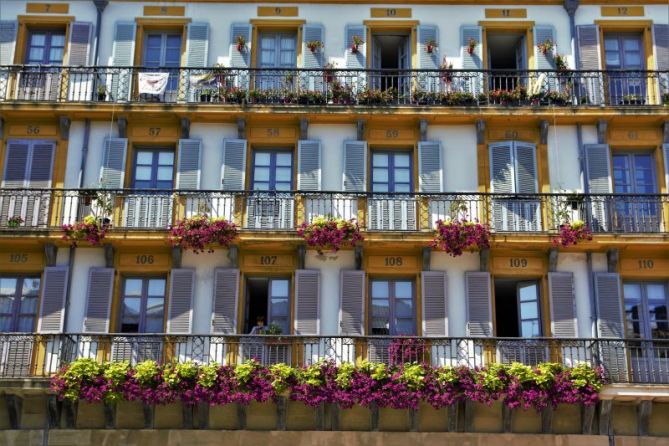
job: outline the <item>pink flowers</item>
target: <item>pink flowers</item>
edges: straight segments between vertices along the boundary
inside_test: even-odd
[[[62,227],[63,234],[62,239],[71,243],[71,247],[76,247],[79,241],[85,240],[94,246],[99,245],[104,238],[109,227],[109,224],[104,221],[102,223],[92,215],[88,215],[82,222],[77,222],[73,224],[64,224]]]
[[[199,215],[179,221],[170,228],[169,240],[172,246],[176,246],[190,250],[197,254],[201,252],[213,252],[212,245],[217,244],[222,247],[228,247],[238,234],[238,230],[235,224],[223,219],[212,219],[205,215]]]
[[[354,219],[348,220],[319,216],[314,219],[311,224],[304,222],[297,230],[298,236],[304,238],[308,246],[315,247],[318,253],[322,254],[327,250],[335,253],[343,247],[348,246],[352,247],[363,241],[363,237],[358,224]]]
[[[484,225],[477,222],[471,222],[465,219],[448,221],[438,220],[436,224],[436,234],[430,246],[443,251],[454,257],[462,255],[465,250],[480,250],[485,248],[489,248],[490,231],[488,225]]]
[[[579,241],[592,240],[592,232],[584,222],[579,220],[573,222],[560,225],[558,236],[552,239],[553,246],[568,247],[572,245],[576,245]]]

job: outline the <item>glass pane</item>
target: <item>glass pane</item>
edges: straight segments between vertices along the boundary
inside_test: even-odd
[[[381,154],[377,153],[373,155],[373,166],[378,167],[383,167],[388,166],[388,155],[386,154]]]
[[[394,159],[394,163],[396,167],[409,167],[410,165],[410,155],[408,154],[397,154]]]
[[[289,294],[289,280],[271,280],[271,294],[274,298],[274,296],[280,296],[287,297]]]
[[[395,316],[399,318],[406,318],[413,319],[413,303],[411,299],[397,299],[395,302]]]
[[[538,320],[534,320],[532,321],[523,321],[521,324],[521,337],[531,337],[540,336],[540,326]]]
[[[530,284],[526,285],[519,286],[519,297],[521,302],[530,301],[535,301],[538,299],[537,286],[536,284]]]
[[[628,38],[623,40],[623,49],[626,51],[639,51],[640,49],[640,42],[638,38]]]
[[[387,298],[389,295],[389,285],[387,281],[372,281],[372,297],[376,298],[383,297]]]
[[[145,332],[163,332],[164,310],[164,298],[148,298],[147,301],[146,315]]]
[[[40,285],[40,278],[24,278],[23,285],[23,289],[22,294],[25,295],[38,294]]]
[[[122,322],[121,331],[126,332],[139,332],[139,322],[141,299],[132,297],[134,298],[123,298],[122,317]]]
[[[605,41],[605,47],[606,51],[618,51],[619,49],[619,43],[618,38],[606,38]]]
[[[520,316],[522,320],[529,319],[538,319],[538,310],[536,302],[522,302],[520,305],[520,311],[521,315]]]
[[[51,38],[51,47],[55,46],[64,47],[65,41],[65,39],[64,34],[53,34]]]
[[[624,297],[625,301],[641,301],[641,286],[638,284],[623,283],[623,289]]]
[[[152,164],[153,160],[153,152],[142,151],[138,151],[140,152],[137,152],[137,164],[150,165]]]
[[[125,284],[124,295],[129,296],[141,296],[142,288],[142,283],[143,283],[142,279],[129,279],[131,278],[125,280]]]
[[[0,313],[7,314],[12,314],[13,312],[13,307],[15,298],[10,296],[3,296],[1,297],[0,298]]]
[[[150,279],[148,285],[148,296],[165,296],[165,279]]]
[[[11,330],[11,325],[12,317],[10,316],[0,316],[0,332],[10,332]]]
[[[167,44],[168,48],[180,48],[181,46],[181,36],[179,35],[168,35],[167,38]]]
[[[5,295],[12,295],[16,293],[17,279],[15,278],[0,278],[0,294]]]
[[[416,333],[414,333],[413,320],[411,319],[397,319],[395,323],[395,333],[393,334],[400,335],[412,335]]]
[[[255,182],[253,186],[253,190],[265,191],[269,190],[269,183],[265,182]]]
[[[21,332],[33,332],[35,329],[35,316],[25,315],[18,318],[18,325],[16,331]]]
[[[640,53],[633,52],[635,53],[626,53],[625,56],[625,64],[626,68],[639,67],[640,67],[641,63],[641,57]]]
[[[408,281],[396,281],[395,284],[395,298],[412,298],[412,282]]]
[[[256,167],[254,170],[254,181],[269,181],[270,177],[270,171],[269,167]]]
[[[409,183],[410,181],[410,171],[407,169],[395,169],[395,182],[405,183]]]
[[[289,305],[288,298],[279,298],[273,296],[271,302],[271,319],[277,316],[289,316]]]
[[[23,296],[21,300],[19,312],[21,314],[27,315],[32,314],[36,314],[37,308],[37,304],[38,300],[36,296]]]
[[[655,283],[653,284],[647,284],[646,289],[647,287],[647,295],[649,300],[662,302],[666,302],[667,298],[664,284]]]
[[[275,184],[275,186],[274,190],[279,191],[290,191],[291,189],[291,183],[279,182]]]
[[[147,333],[163,333],[164,320],[162,316],[151,317],[147,315],[144,332]]]
[[[385,299],[372,299],[372,313],[373,317],[377,318],[381,318],[385,320],[389,318],[390,313],[390,309],[389,300]]]
[[[173,165],[174,161],[174,153],[172,152],[159,152],[158,159],[158,163],[161,165]]]
[[[257,152],[255,153],[254,164],[257,166],[269,166],[270,164],[270,154],[265,152],[265,153],[261,152]]]
[[[388,184],[386,183],[373,183],[372,187],[372,191],[375,192],[388,192]]]
[[[173,177],[173,171],[172,167],[159,167],[158,170],[157,175],[157,179],[160,181],[171,181]]]
[[[52,48],[50,49],[49,60],[50,62],[56,64],[62,62],[63,58],[63,52],[64,52],[63,48]]]
[[[610,52],[608,51],[604,54],[606,54],[606,65],[610,67],[611,66],[619,66],[620,64],[620,56],[618,52]]]
[[[44,49],[42,48],[31,48],[29,54],[29,59],[32,61],[41,61],[43,58],[44,53]]]
[[[292,173],[291,168],[287,167],[283,167],[281,168],[277,168],[276,173],[276,181],[281,182],[290,182],[292,178]]]
[[[165,66],[170,67],[175,67],[179,66],[179,63],[181,59],[181,53],[180,48],[175,48],[173,49],[167,49],[165,56]]]
[[[148,47],[153,47],[153,48],[162,46],[161,45],[162,39],[162,37],[163,36],[159,35],[152,34],[147,36],[147,38],[146,43]]]
[[[392,192],[403,193],[407,193],[411,192],[411,187],[409,184],[405,184],[399,183],[400,184],[395,184],[394,191]]]
[[[136,169],[135,178],[136,180],[143,181],[148,181],[151,179],[151,175],[152,171],[151,167],[145,166],[138,166]]]
[[[374,168],[373,171],[373,180],[376,182],[387,182],[388,180],[388,170],[385,168]]]
[[[292,164],[292,154],[288,153],[277,153],[276,158],[276,162],[277,166],[286,166],[290,167]]]

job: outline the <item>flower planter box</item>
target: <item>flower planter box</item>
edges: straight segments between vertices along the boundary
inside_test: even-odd
[[[142,401],[118,401],[116,408],[116,427],[120,429],[140,429],[144,428],[145,424],[143,405]]]
[[[563,404],[565,405],[560,405],[554,410],[553,417],[553,433],[558,434],[579,434],[583,431],[581,430],[582,412],[582,405],[573,405]]]
[[[526,410],[522,408],[515,408],[512,413],[512,423],[511,428],[513,433],[542,433],[542,414],[534,409],[532,408]]]
[[[277,423],[277,408],[275,403],[269,402],[260,403],[253,400],[246,408],[246,430],[275,430]]]
[[[420,404],[418,411],[418,430],[422,432],[446,432],[448,429],[448,408],[436,409],[424,402]]]
[[[635,436],[638,434],[637,415],[637,404],[634,402],[626,402],[616,403],[614,402],[611,412],[612,430],[613,435],[628,436]]]
[[[156,405],[154,413],[154,427],[157,429],[182,428],[183,424],[183,419],[182,406],[181,402],[176,402],[178,403],[163,405]]]
[[[77,429],[103,429],[105,425],[104,409],[102,403],[90,403],[80,400],[77,405],[76,426]]]
[[[479,403],[471,403],[471,410],[473,411],[471,431],[479,433],[498,433],[503,431],[502,408],[502,402],[496,401],[490,406]]]
[[[222,406],[209,406],[209,429],[235,430],[240,428],[236,404],[229,404]]]
[[[371,414],[368,408],[356,405],[348,409],[340,409],[339,414],[339,430],[344,431],[367,431],[371,430]]]
[[[44,409],[46,406],[46,395],[42,394],[26,394],[23,398],[21,420],[21,429],[43,429],[46,421],[46,413]]]
[[[409,417],[409,413],[408,409],[395,409],[387,407],[379,408],[379,431],[398,431],[405,432],[410,430]]]
[[[658,436],[669,437],[669,423],[666,422],[669,420],[669,403],[663,403],[656,401],[654,401],[649,423],[649,434],[652,436]]]
[[[288,398],[286,408],[286,429],[292,431],[317,430],[316,417],[319,409],[310,407],[299,401],[292,401]]]

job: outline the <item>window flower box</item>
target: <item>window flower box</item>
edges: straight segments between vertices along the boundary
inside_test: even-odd
[[[191,250],[196,254],[206,252],[214,252],[213,246],[217,245],[226,249],[238,235],[238,230],[235,224],[223,219],[214,219],[210,218],[206,215],[198,215],[196,216],[179,221],[171,227],[169,237],[170,244],[174,247],[180,247],[183,249]]]
[[[315,248],[320,256],[326,251],[336,252],[345,247],[353,247],[362,242],[363,238],[358,224],[355,219],[347,220],[339,218],[333,218],[329,216],[316,217],[311,223],[304,223],[297,229],[297,234],[304,239],[309,247]]]

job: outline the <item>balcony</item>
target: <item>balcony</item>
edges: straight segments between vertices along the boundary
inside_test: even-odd
[[[131,334],[52,334],[6,333],[0,335],[0,378],[46,377],[66,363],[82,357],[118,361],[128,361],[133,365],[149,359],[162,363],[189,360],[201,363],[237,364],[253,358],[265,365],[284,363],[294,366],[310,365],[326,359],[338,363],[355,362],[357,357],[388,364],[399,364],[407,362],[422,362],[436,366],[456,366],[481,367],[493,363],[509,364],[515,362],[533,365],[547,361],[558,362],[570,367],[585,363],[594,367],[602,366],[611,383],[669,384],[669,340],[609,339],[505,338],[413,338],[412,345],[419,344],[422,348],[395,348],[410,337],[360,337],[337,336],[199,335]]]
[[[63,224],[72,224],[91,214],[107,225],[111,231],[166,230],[177,220],[203,214],[232,221],[243,231],[278,231],[291,232],[304,222],[311,222],[316,216],[327,215],[347,219],[356,218],[363,229],[369,232],[432,232],[437,220],[469,219],[489,224],[494,233],[554,234],[563,222],[583,220],[595,234],[668,234],[669,194],[611,194],[599,195],[577,194],[496,194],[474,193],[407,194],[320,192],[297,192],[138,190],[64,189],[0,189],[0,231],[5,233],[42,230],[59,230]]]
[[[270,105],[324,107],[372,106],[449,106],[472,107],[545,106],[570,107],[609,106],[618,107],[659,105],[669,103],[669,71],[602,71],[412,70],[273,69],[199,68],[83,67],[13,65],[0,67],[0,101],[23,102],[198,104],[208,106]]]

